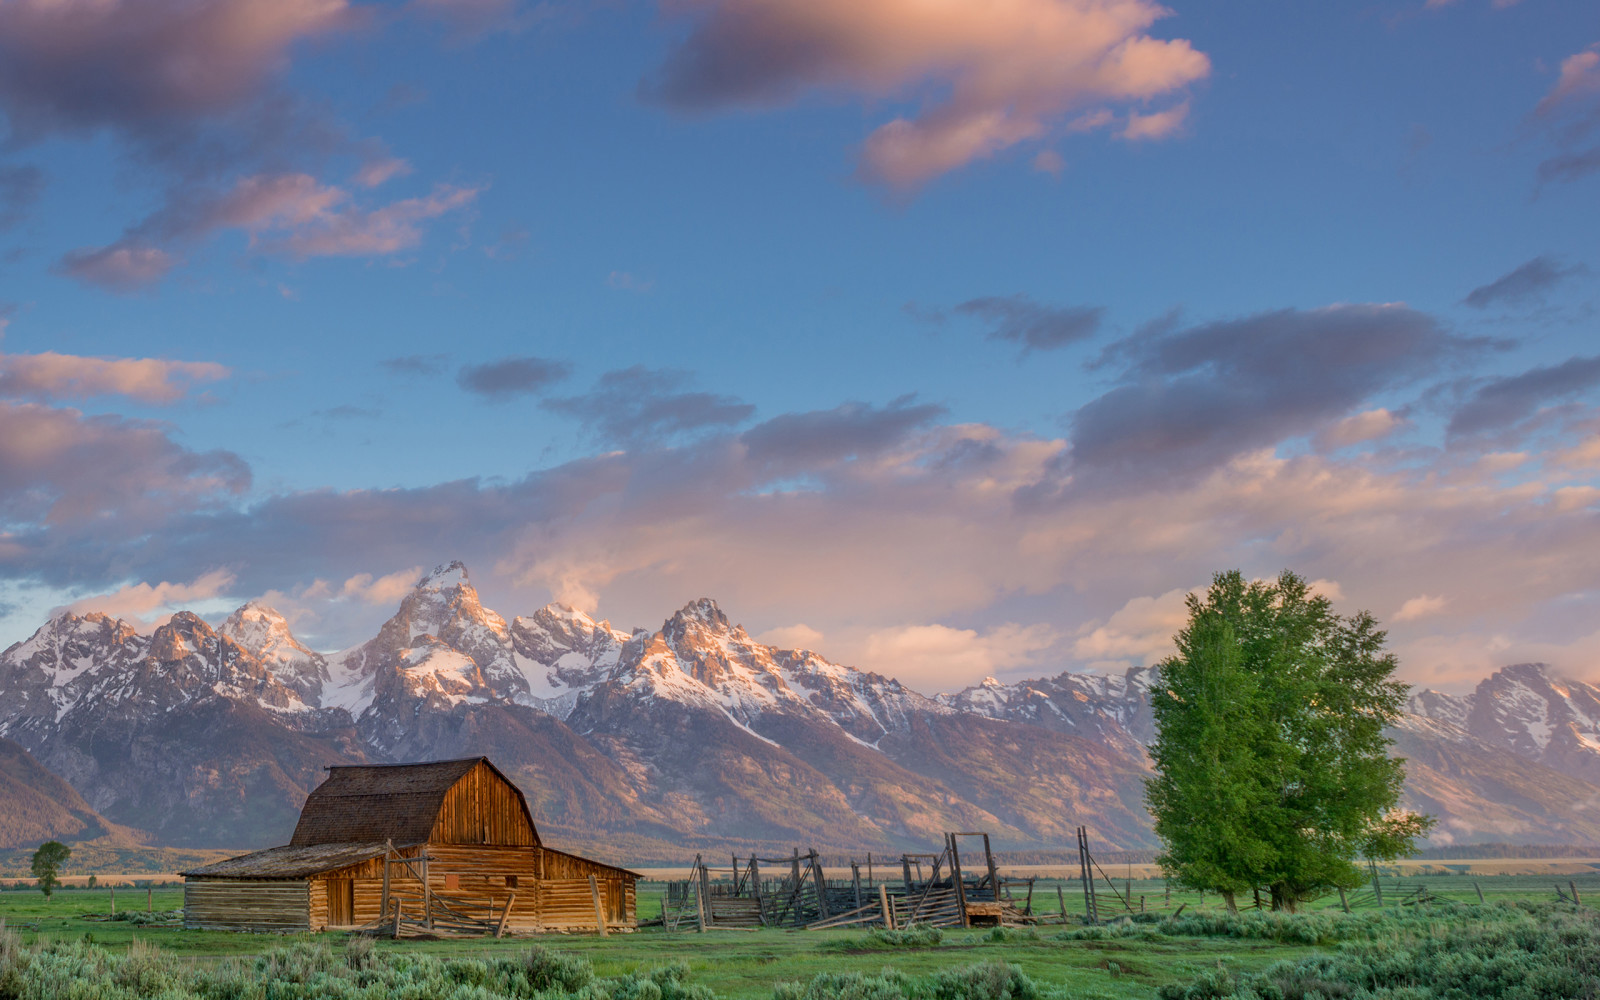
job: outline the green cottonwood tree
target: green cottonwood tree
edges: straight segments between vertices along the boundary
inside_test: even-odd
[[[38,887],[48,898],[59,885],[58,873],[60,865],[70,857],[71,851],[67,846],[53,839],[42,844],[32,856],[31,871],[37,882]]]
[[[1432,820],[1395,811],[1404,779],[1404,760],[1390,758],[1385,726],[1399,717],[1408,687],[1392,677],[1398,661],[1383,649],[1386,636],[1367,612],[1343,618],[1301,578],[1286,570],[1275,582],[1246,581],[1237,570],[1217,575],[1204,598],[1189,596],[1189,623],[1176,637],[1178,653],[1163,662],[1152,699],[1158,734],[1150,749],[1156,775],[1147,784],[1147,799],[1165,850],[1160,860],[1169,878],[1187,886],[1222,892],[1231,909],[1233,893],[1254,887],[1270,888],[1273,908],[1294,910],[1299,902],[1331,887],[1353,887],[1362,881],[1355,857],[1392,858],[1408,851]]]

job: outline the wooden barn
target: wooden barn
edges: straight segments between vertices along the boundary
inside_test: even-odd
[[[309,796],[290,843],[185,872],[185,926],[190,928],[281,932],[361,927],[384,933],[480,933],[623,930],[636,928],[635,873],[543,846],[521,791],[484,757],[461,760],[392,765],[331,767],[329,777]]]

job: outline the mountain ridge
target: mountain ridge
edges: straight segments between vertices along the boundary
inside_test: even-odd
[[[509,620],[483,605],[462,563],[448,563],[423,576],[371,639],[334,654],[316,653],[297,640],[283,615],[252,601],[215,627],[182,611],[148,636],[100,613],[61,616],[0,654],[0,736],[15,739],[113,821],[140,827],[173,846],[253,845],[279,840],[326,764],[489,754],[525,789],[541,823],[579,837],[626,842],[886,849],[926,844],[946,829],[988,829],[999,846],[1026,850],[1066,842],[1068,827],[1086,823],[1114,848],[1147,849],[1154,844],[1142,803],[1144,748],[1154,733],[1148,702],[1154,668],[981,684],[929,698],[889,677],[757,642],[707,597],[690,601],[655,630],[626,632],[558,603]],[[1440,836],[1454,840],[1526,838],[1600,842],[1600,815],[1571,803],[1600,798],[1600,738],[1593,737],[1600,699],[1595,689],[1522,664],[1497,672],[1468,698],[1418,691],[1396,735],[1418,763],[1406,802],[1441,812]]]

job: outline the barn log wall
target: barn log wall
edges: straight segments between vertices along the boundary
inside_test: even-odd
[[[637,926],[637,903],[633,876],[613,867],[543,848],[473,847],[437,844],[396,850],[395,857],[427,854],[429,889],[452,905],[459,901],[472,906],[474,915],[493,913],[496,919],[513,893],[517,895],[505,927],[511,933],[535,933],[547,931],[594,931],[598,929],[588,876],[595,875],[608,929],[625,930]],[[382,909],[382,858],[314,876],[310,893],[311,929],[322,930],[328,928],[327,885],[329,879],[350,879],[353,884],[353,919],[355,925],[376,924]],[[422,881],[410,875],[409,867],[392,866],[390,874],[390,895],[412,919],[423,914]],[[507,876],[515,878],[516,886],[508,885]]]
[[[485,844],[536,847],[540,842],[519,791],[485,763],[481,762],[461,778],[445,793],[429,842],[433,844]]]
[[[303,880],[188,880],[185,885],[184,908],[185,927],[189,929],[243,930],[284,933],[307,930],[311,927],[309,910],[310,884]]]

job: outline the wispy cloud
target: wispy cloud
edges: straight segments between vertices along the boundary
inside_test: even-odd
[[[226,366],[211,362],[189,362],[158,359],[85,357],[51,352],[34,354],[0,354],[0,395],[41,400],[72,400],[108,395],[120,395],[146,403],[165,404],[174,402],[189,393],[195,384],[221,380],[232,374]]]
[[[457,375],[458,385],[465,390],[489,399],[503,400],[519,396],[539,393],[570,375],[572,367],[566,362],[530,356],[504,358],[477,365],[464,366]]]
[[[1481,310],[1497,303],[1525,304],[1542,301],[1545,294],[1572,277],[1587,273],[1587,267],[1581,263],[1567,265],[1552,257],[1543,255],[1533,258],[1491,282],[1473,289],[1464,299],[1465,304]]]

